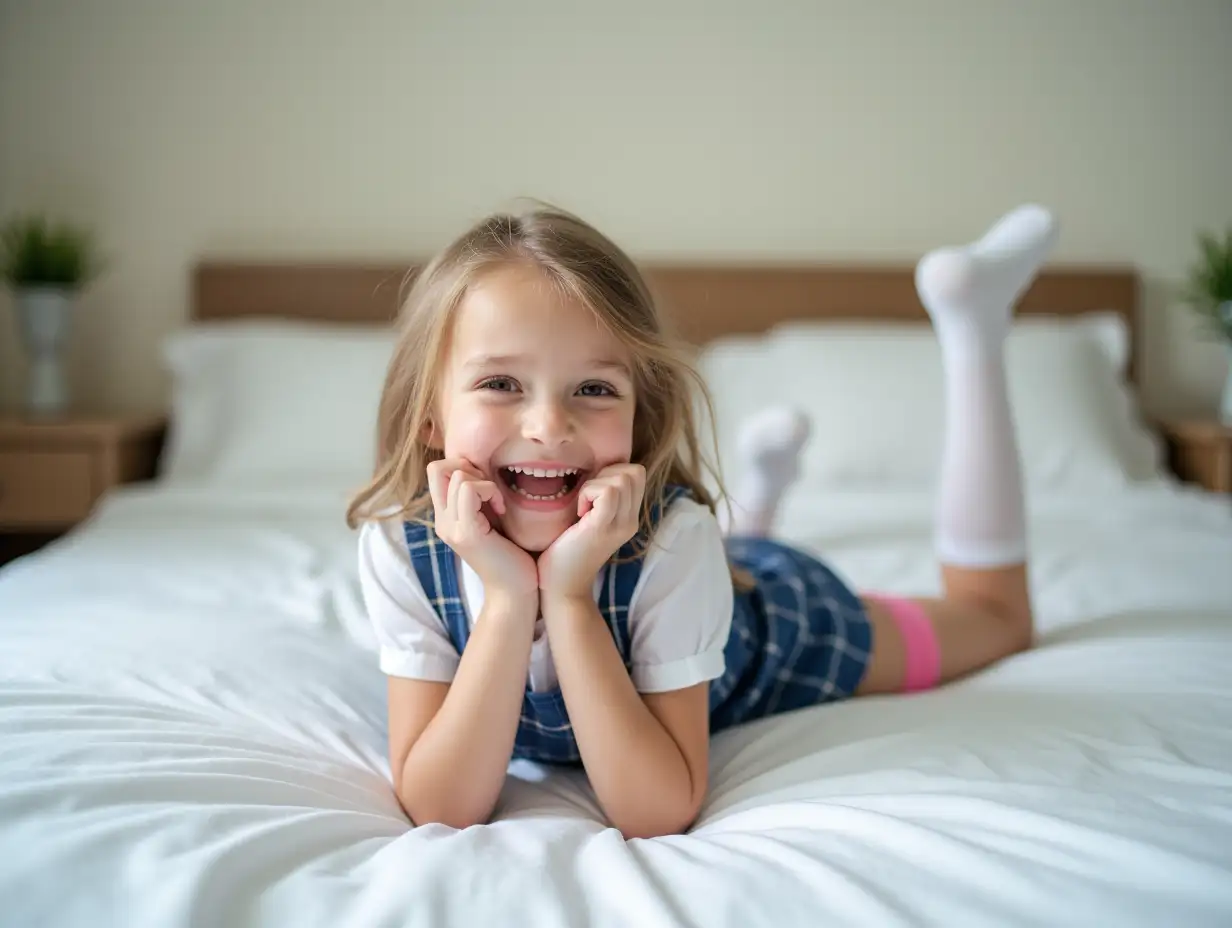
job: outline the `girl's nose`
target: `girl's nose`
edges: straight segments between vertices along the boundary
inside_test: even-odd
[[[539,402],[528,408],[523,421],[523,432],[526,437],[545,445],[556,445],[568,440],[573,430],[568,412],[557,402]]]

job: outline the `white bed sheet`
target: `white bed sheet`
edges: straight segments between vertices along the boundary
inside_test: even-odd
[[[391,791],[385,754],[384,695],[356,583],[354,539],[341,523],[342,495],[322,491],[242,494],[151,488],[120,491],[72,538],[0,572],[0,925],[183,926],[571,925],[703,926],[806,925],[1227,925],[1232,917],[1232,511],[1225,501],[1161,484],[1112,496],[1031,500],[1040,646],[976,677],[929,694],[852,701],[761,722],[715,738],[711,796],[691,835],[627,843],[603,824],[579,775],[515,764],[493,825],[456,832],[437,826],[410,828]],[[938,589],[928,541],[932,501],[927,495],[822,496],[797,489],[785,508],[784,535],[816,547],[860,586],[920,594]]]

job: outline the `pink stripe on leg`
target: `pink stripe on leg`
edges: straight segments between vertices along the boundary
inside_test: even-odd
[[[885,607],[897,626],[903,643],[905,658],[905,669],[902,690],[906,692],[925,690],[936,686],[941,676],[941,659],[940,648],[935,629],[923,606],[905,598],[877,594],[868,596]]]

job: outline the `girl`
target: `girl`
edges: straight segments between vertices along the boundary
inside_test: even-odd
[[[489,819],[512,757],[583,765],[605,815],[626,837],[663,835],[688,829],[707,794],[709,733],[741,722],[845,697],[932,687],[1025,648],[1033,638],[1019,464],[1002,357],[1013,308],[1056,238],[1053,220],[1043,208],[1026,207],[1007,216],[971,246],[932,252],[917,267],[916,284],[943,349],[948,417],[936,529],[946,596],[930,601],[857,594],[819,560],[764,537],[808,429],[798,416],[771,410],[743,434],[746,473],[725,535],[703,481],[694,396],[707,400],[704,385],[669,338],[643,278],[622,250],[579,219],[550,209],[486,218],[424,267],[408,296],[380,405],[378,464],[374,478],[348,510],[348,524],[358,526],[363,590],[388,680],[389,753],[395,792],[412,821],[466,827]]]

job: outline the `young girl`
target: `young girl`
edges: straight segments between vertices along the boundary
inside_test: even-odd
[[[408,295],[380,406],[378,470],[347,513],[359,533],[361,581],[388,683],[389,752],[395,792],[412,821],[466,827],[489,819],[512,757],[583,765],[607,819],[627,837],[675,834],[691,826],[706,795],[710,732],[756,718],[857,695],[929,688],[1025,648],[1032,640],[1022,489],[1002,352],[1014,305],[1042,263],[1056,235],[1053,220],[1043,208],[1025,207],[1008,215],[972,246],[935,251],[920,262],[915,281],[944,353],[947,418],[936,534],[946,596],[936,601],[857,594],[817,559],[764,537],[808,429],[799,416],[771,410],[751,423],[742,438],[746,471],[725,533],[704,484],[694,408],[705,387],[668,336],[645,282],[626,254],[580,219],[550,209],[486,218],[423,268]]]

